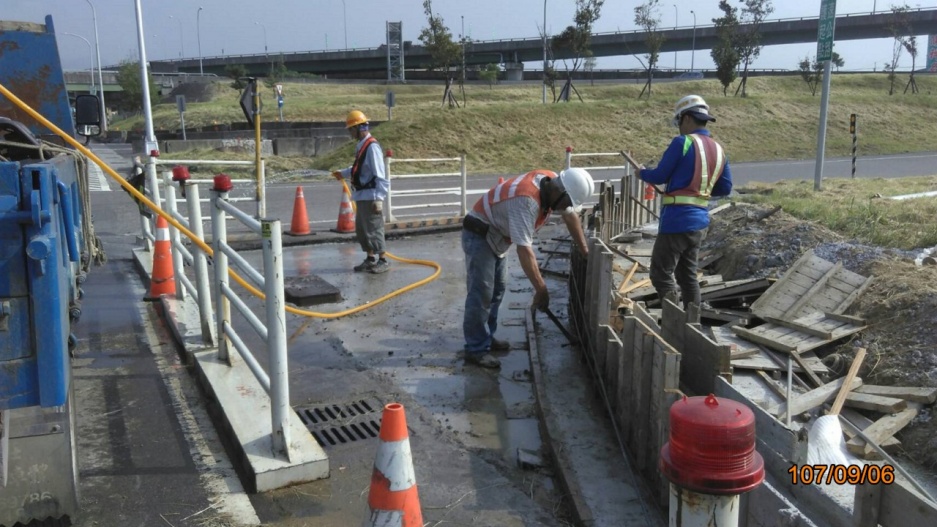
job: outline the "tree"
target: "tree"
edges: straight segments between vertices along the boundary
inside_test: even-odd
[[[280,83],[280,81],[288,76],[290,72],[286,66],[284,57],[280,55],[279,59],[271,63],[267,77],[263,81],[268,88],[272,88],[276,85]]]
[[[738,29],[739,22],[737,14],[737,9],[729,4],[728,0],[720,0],[719,7],[724,13],[722,17],[713,19],[717,37],[717,41],[711,51],[711,56],[717,69],[717,77],[723,87],[723,94],[727,96],[727,89],[736,79],[740,58],[734,42]]]
[[[890,83],[889,90],[889,95],[893,95],[895,90],[896,72],[899,60],[903,49],[907,48],[908,39],[907,35],[911,32],[910,24],[907,18],[908,6],[905,4],[901,6],[892,6],[891,10],[894,16],[887,27],[894,40],[892,54],[890,61],[886,63],[883,69],[886,73]],[[914,42],[915,52],[916,55],[916,42]]]
[[[125,101],[129,110],[134,111],[142,111],[144,106],[143,87],[140,77],[140,65],[139,61],[128,61],[121,62],[118,68],[117,79],[118,83],[123,91]],[[155,104],[158,100],[158,86],[154,83],[151,73],[147,69],[147,77],[149,88],[149,96],[151,105]]]
[[[231,87],[237,90],[242,90],[245,86],[244,82],[241,80],[247,76],[247,68],[242,64],[230,64],[225,67],[225,75],[233,80]]]
[[[424,0],[423,5],[428,21],[428,26],[422,29],[418,38],[423,44],[431,58],[431,62],[426,66],[431,70],[439,68],[443,70],[446,78],[446,85],[443,97],[443,104],[449,103],[450,107],[458,107],[458,103],[451,92],[451,82],[450,71],[453,64],[457,63],[461,53],[461,48],[453,39],[450,30],[446,27],[442,18],[438,15],[433,14],[431,0]]]
[[[635,24],[643,29],[646,35],[645,40],[648,52],[645,56],[647,60],[646,67],[647,80],[644,87],[639,95],[639,99],[645,92],[650,99],[653,76],[653,72],[658,62],[661,48],[665,38],[658,30],[661,20],[661,16],[658,10],[659,4],[659,0],[648,0],[644,3],[634,8],[635,18]]]
[[[918,93],[915,78],[916,60],[918,49],[917,50],[916,36],[912,35],[904,38],[902,44],[912,58],[912,64],[909,76],[909,80],[905,88],[904,93],[906,94],[910,86],[913,95]]]
[[[590,85],[594,86],[594,82],[593,73],[597,63],[597,59],[593,56],[589,56],[585,61],[584,66],[584,70],[588,72],[590,80]]]
[[[488,63],[479,73],[479,77],[485,81],[489,84],[489,88],[491,89],[493,84],[497,82],[500,69],[498,65],[493,63]]]
[[[747,97],[746,89],[749,67],[759,55],[762,47],[760,25],[774,10],[771,0],[739,0],[745,5],[741,10],[741,23],[746,25],[745,29],[741,30],[741,25],[737,26],[739,30],[735,44],[736,50],[743,66],[742,78],[739,86],[736,91],[736,96],[741,89],[741,97]]]
[[[833,51],[832,53],[832,57],[831,61],[833,65],[837,68],[837,71],[844,66],[845,62],[844,60],[837,52]]]
[[[558,49],[566,51],[571,55],[573,69],[567,68],[567,78],[566,83],[560,93],[559,100],[568,101],[570,91],[575,91],[581,102],[582,98],[572,84],[572,76],[592,53],[590,48],[592,29],[593,24],[599,19],[604,0],[576,0],[576,11],[574,17],[574,25],[569,26],[561,33],[553,39],[552,44]]]
[[[807,83],[812,95],[816,96],[816,91],[822,78],[824,65],[814,58],[812,62],[808,55],[798,63],[798,70],[802,79]]]

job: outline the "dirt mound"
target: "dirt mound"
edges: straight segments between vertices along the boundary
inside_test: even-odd
[[[937,266],[916,266],[914,252],[866,245],[845,239],[835,232],[814,223],[797,219],[782,211],[759,205],[737,204],[714,215],[708,235],[701,248],[701,260],[707,254],[720,256],[707,270],[730,280],[782,275],[806,250],[813,249],[816,255],[833,262],[839,261],[849,270],[876,278],[847,313],[867,320],[868,327],[848,341],[841,341],[818,351],[821,356],[837,353],[851,360],[856,348],[865,347],[869,353],[859,374],[867,384],[937,387],[937,351],[933,345],[937,340]],[[899,434],[904,450],[903,455],[930,468],[937,467],[937,419],[931,419],[932,407],[925,407],[912,424]]]

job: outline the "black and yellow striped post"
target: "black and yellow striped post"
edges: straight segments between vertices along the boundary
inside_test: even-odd
[[[852,135],[852,160],[851,177],[855,179],[856,173],[856,165],[857,143],[858,136],[857,125],[857,114],[854,113],[850,115],[850,132]]]

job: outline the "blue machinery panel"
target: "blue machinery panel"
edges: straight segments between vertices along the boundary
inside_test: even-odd
[[[22,166],[16,162],[0,162],[0,411],[31,406],[54,407],[65,405],[69,390],[70,372],[68,344],[69,330],[69,308],[78,298],[76,275],[80,258],[79,249],[83,244],[80,233],[81,208],[77,201],[78,192],[75,165],[72,157],[63,155],[48,161]]]

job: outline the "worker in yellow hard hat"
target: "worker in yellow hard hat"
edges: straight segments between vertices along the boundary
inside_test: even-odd
[[[385,171],[382,147],[369,132],[369,121],[366,115],[359,110],[351,110],[346,117],[346,126],[352,138],[357,141],[355,159],[350,167],[331,173],[338,180],[348,180],[353,190],[352,198],[356,203],[355,229],[357,239],[366,256],[365,260],[353,268],[355,272],[369,272],[378,275],[389,270],[389,263],[385,257],[385,233],[383,211],[383,201],[389,193],[390,184]]]

